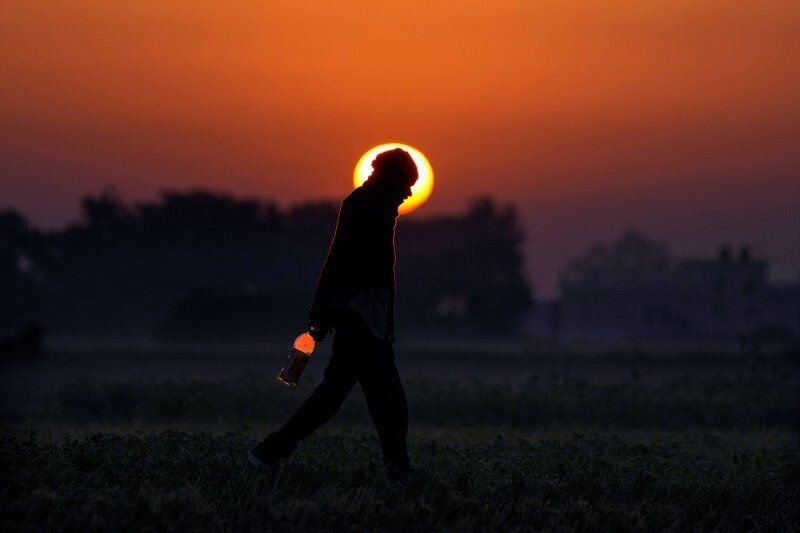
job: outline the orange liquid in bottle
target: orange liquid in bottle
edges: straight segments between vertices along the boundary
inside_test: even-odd
[[[301,374],[308,363],[315,346],[315,342],[309,333],[305,332],[298,336],[295,341],[286,362],[277,377],[277,380],[291,387],[296,387]]]

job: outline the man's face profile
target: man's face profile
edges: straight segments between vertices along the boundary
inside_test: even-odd
[[[426,157],[420,151],[413,147],[396,143],[390,143],[373,147],[360,158],[355,168],[353,182],[356,188],[368,183],[367,188],[375,191],[387,201],[397,206],[399,215],[411,212],[423,205],[430,195],[433,187],[433,175],[431,166]]]
[[[412,195],[412,189],[413,185],[417,182],[418,178],[417,174],[415,171],[414,174],[408,178],[405,182],[403,193],[403,200],[405,200]]]
[[[416,182],[418,178],[418,171],[414,162],[410,155],[406,152],[400,149],[395,149],[379,154],[375,159],[373,163],[373,174],[381,175],[391,196],[395,199],[400,201],[401,203],[412,196],[412,187]]]

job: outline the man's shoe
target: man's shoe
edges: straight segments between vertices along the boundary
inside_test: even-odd
[[[270,453],[263,441],[253,448],[247,451],[247,458],[250,463],[260,469],[270,470],[274,470],[277,466],[280,458]]]

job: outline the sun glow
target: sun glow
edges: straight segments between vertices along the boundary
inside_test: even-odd
[[[388,143],[371,148],[360,158],[355,168],[353,181],[356,188],[365,182],[372,172],[372,162],[378,154],[391,149],[400,148],[408,152],[414,161],[418,171],[418,179],[412,188],[412,195],[401,204],[398,211],[402,215],[414,211],[428,199],[433,189],[433,171],[428,159],[418,150],[408,145],[400,143]]]

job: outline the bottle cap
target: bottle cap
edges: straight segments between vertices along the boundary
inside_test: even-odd
[[[294,348],[308,354],[312,353],[315,347],[315,342],[312,336],[308,332],[304,332],[298,336],[294,342]]]

